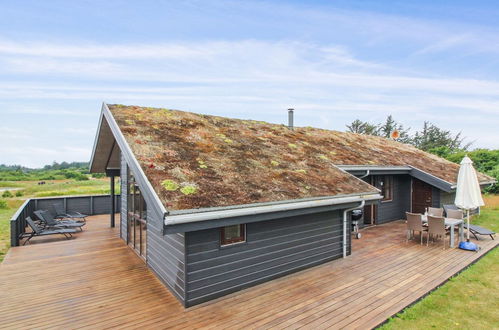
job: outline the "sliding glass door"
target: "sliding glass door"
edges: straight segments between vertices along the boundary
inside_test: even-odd
[[[127,235],[127,239],[128,245],[134,249],[138,255],[145,259],[147,255],[147,209],[145,201],[137,184],[134,177],[129,170],[128,177],[128,181],[127,220],[127,226],[128,230]]]

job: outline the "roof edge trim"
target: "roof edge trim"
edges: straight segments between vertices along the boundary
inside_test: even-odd
[[[380,194],[376,193],[370,193],[366,194],[356,194],[354,195],[329,198],[321,198],[312,200],[291,202],[287,201],[283,201],[277,204],[236,208],[216,211],[210,211],[199,213],[182,214],[165,216],[164,222],[165,226],[169,226],[188,223],[220,219],[243,216],[252,215],[300,209],[351,203],[353,202],[377,200],[382,198]]]
[[[124,136],[114,118],[106,103],[103,101],[102,110],[102,115],[106,120],[112,132],[124,158],[134,174],[136,180],[141,187],[142,193],[154,202],[157,206],[159,212],[164,215],[168,213],[165,207],[154,190],[134,155]]]
[[[410,171],[411,176],[412,176],[425,182],[442,190],[446,192],[451,192],[452,190],[452,183],[448,182],[418,168],[409,165],[410,168],[411,166],[411,173]]]
[[[357,170],[361,171],[372,170],[370,171],[383,170],[388,170],[399,171],[401,170],[406,171],[410,171],[412,167],[406,166],[387,166],[365,165],[334,165],[337,166],[337,167],[346,171],[353,171]]]
[[[486,181],[480,182],[479,180],[479,184],[480,186],[491,185],[495,184],[499,181],[495,180],[490,180],[492,181]],[[450,187],[453,189],[457,189],[457,184],[454,184]]]
[[[97,147],[100,134],[100,129],[102,122],[103,116],[103,112],[102,109],[99,117],[98,128],[96,133],[92,150],[91,157],[89,165],[89,171],[90,173],[94,173],[93,170],[93,166],[95,157],[96,149]]]

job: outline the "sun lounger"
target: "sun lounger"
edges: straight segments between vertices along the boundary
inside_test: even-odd
[[[59,235],[64,235],[67,239],[71,238],[73,233],[77,233],[75,229],[62,229],[64,228],[56,229],[44,229],[37,226],[33,220],[29,217],[27,217],[26,220],[27,224],[31,227],[32,231],[32,232],[26,234],[27,240],[22,244],[24,245],[30,241],[30,239],[36,236]]]
[[[445,212],[447,215],[447,210],[459,210],[459,209],[456,205],[452,204],[446,204],[442,206],[444,207]],[[477,209],[470,210],[470,215],[474,215],[479,214],[479,208],[475,208]]]
[[[494,241],[494,236],[496,233],[490,230],[476,225],[470,224],[469,226],[469,230],[474,236],[478,241],[479,239],[480,238],[476,235],[489,235]],[[468,226],[465,222],[464,227],[464,228],[468,229]]]
[[[86,218],[88,215],[83,214],[79,212],[65,212],[64,208],[59,204],[53,204],[53,206],[55,213],[55,218],[64,219],[79,219],[76,221],[80,221],[86,222]]]
[[[72,228],[76,229],[77,228],[81,230],[80,231],[84,230],[81,228],[86,224],[83,222],[79,222],[72,220],[56,220],[48,211],[38,210],[33,212],[38,218],[40,220],[45,223],[46,223],[47,227],[52,228]]]

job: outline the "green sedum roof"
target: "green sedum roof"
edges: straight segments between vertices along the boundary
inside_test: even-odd
[[[247,120],[241,120],[196,114],[182,111],[132,106],[108,105],[111,112],[131,149],[157,194],[168,210],[176,210],[228,206],[348,194],[377,193],[375,188],[334,166],[326,145],[316,142],[309,129],[301,129],[289,130],[286,126]]]
[[[339,169],[334,165],[397,166],[412,166],[452,184],[457,181],[458,165],[405,144],[379,137],[305,127],[296,127],[292,131],[285,126],[258,121],[233,119],[174,110],[118,105],[108,105],[110,110],[147,177],[167,209],[174,210],[227,206],[318,197],[378,192],[375,188]],[[492,181],[491,177],[478,173],[480,182]]]

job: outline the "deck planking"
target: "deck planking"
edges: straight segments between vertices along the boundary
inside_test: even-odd
[[[496,246],[496,242],[487,237],[478,243],[483,249],[477,253],[448,248],[444,251],[441,244],[420,245],[413,241],[406,243],[403,222],[399,221],[365,229],[361,240],[353,240],[353,254],[347,258],[330,262],[247,289],[186,309],[168,291],[143,262],[119,237],[119,226],[109,229],[109,216],[95,216],[88,219],[86,229],[69,241],[62,238],[34,238],[29,246],[11,248],[0,268],[0,308],[2,328],[62,328],[66,329],[85,328],[89,329],[118,328],[230,329],[239,328],[307,329],[372,328],[420,298]]]

